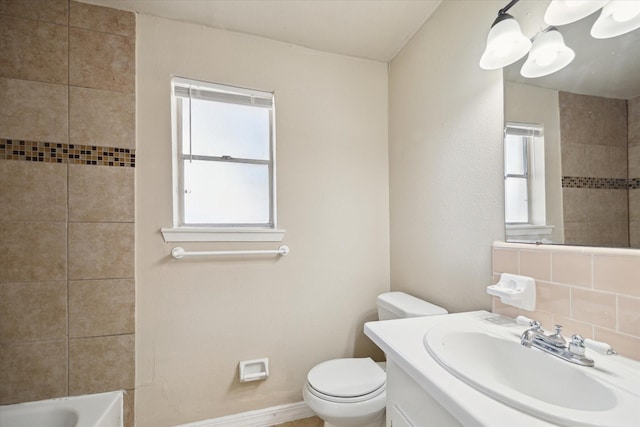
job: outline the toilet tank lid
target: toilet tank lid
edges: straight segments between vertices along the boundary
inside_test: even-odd
[[[445,314],[449,313],[446,309],[415,297],[405,293],[396,291],[380,294],[377,298],[377,302],[378,306],[394,313],[400,318],[427,316]]]

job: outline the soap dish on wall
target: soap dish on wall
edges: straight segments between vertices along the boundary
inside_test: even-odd
[[[487,293],[499,297],[502,303],[520,308],[529,311],[534,311],[536,304],[536,291],[535,280],[530,277],[511,274],[507,273],[502,273],[498,283],[487,287]]]

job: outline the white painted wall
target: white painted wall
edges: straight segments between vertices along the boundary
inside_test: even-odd
[[[391,275],[391,289],[405,291],[443,306],[452,311],[488,309],[491,302],[484,289],[491,281],[491,242],[504,239],[502,140],[503,112],[502,71],[483,71],[478,65],[490,26],[504,2],[496,1],[444,1],[391,64],[389,79],[390,141]]]
[[[299,401],[307,370],[321,361],[336,357],[382,355],[362,333],[363,323],[376,317],[375,296],[390,289],[387,115],[387,64],[329,54],[250,36],[138,14],[137,29],[137,80],[136,251],[137,314],[136,325],[136,415],[138,427],[162,427]],[[164,244],[159,228],[172,225],[171,176],[170,80],[173,75],[276,92],[278,213],[279,226],[287,230],[283,243],[291,247],[291,254],[284,258],[171,260],[168,254],[174,245]],[[237,361],[269,356],[271,375],[268,381],[240,384],[237,379]],[[202,244],[183,244],[193,250],[275,248],[278,244]]]

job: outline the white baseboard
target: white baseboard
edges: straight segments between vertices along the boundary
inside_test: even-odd
[[[287,422],[311,417],[316,414],[302,401],[297,403],[283,405],[235,414],[227,416],[196,422],[184,424],[176,427],[268,427]]]

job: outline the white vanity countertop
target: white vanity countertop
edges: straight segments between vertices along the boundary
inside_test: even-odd
[[[490,397],[454,376],[437,362],[424,347],[423,338],[426,332],[434,326],[444,322],[465,320],[485,322],[492,325],[496,325],[487,319],[506,319],[498,315],[484,311],[374,322],[366,323],[364,329],[366,335],[386,353],[387,357],[398,365],[423,389],[427,392],[455,417],[461,423],[466,426],[484,426],[488,427],[509,426],[525,427],[530,426],[555,426],[553,424],[506,405]],[[512,321],[502,326],[519,341],[520,334],[526,328]],[[589,353],[597,364],[602,363],[606,364],[605,356]],[[562,387],[562,384],[550,384],[549,387]],[[473,354],[469,354],[468,358],[474,358]],[[621,358],[623,363],[628,359]]]

